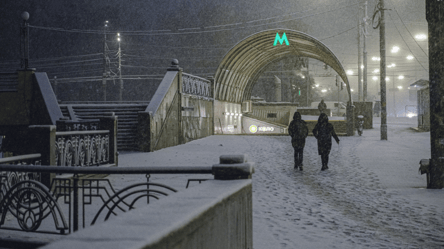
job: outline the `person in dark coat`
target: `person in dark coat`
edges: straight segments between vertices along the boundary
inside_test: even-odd
[[[293,119],[290,123],[288,130],[289,133],[292,138],[291,140],[292,146],[294,149],[294,167],[295,169],[299,168],[302,172],[303,168],[303,152],[305,145],[306,138],[308,134],[308,130],[306,122],[302,120],[301,115],[299,112],[295,112],[293,118]]]
[[[327,106],[325,102],[324,103],[324,99],[322,99],[320,103],[318,105],[318,109],[320,113],[320,114],[325,112],[325,111],[327,108]]]
[[[332,144],[332,136],[336,141],[339,145],[339,139],[335,132],[332,124],[328,122],[328,117],[325,113],[321,113],[318,119],[318,122],[313,130],[313,134],[317,140],[318,148],[318,154],[321,155],[322,165],[321,171],[328,169],[328,165],[329,155],[331,150]]]

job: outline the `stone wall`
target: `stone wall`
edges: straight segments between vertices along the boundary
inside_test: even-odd
[[[230,102],[214,100],[214,134],[242,134],[241,120],[241,116],[238,114],[242,114],[242,105],[240,104]]]
[[[135,249],[142,248],[148,249],[152,248],[161,249],[165,248],[198,249],[214,248],[227,249],[241,248],[246,249],[252,249],[252,179],[243,180],[210,180],[196,186],[174,194],[157,202],[152,203],[145,207],[129,212],[114,219],[85,229],[65,237],[42,248],[47,249],[54,249],[58,248],[73,249],[105,248],[110,249],[131,248]]]
[[[153,151],[168,147],[185,143],[189,141],[213,135],[214,119],[213,87],[211,81],[195,76],[183,73],[176,62],[173,61],[172,65],[168,70],[145,111],[139,113],[138,117],[137,138],[140,151]]]
[[[190,141],[212,135],[214,128],[213,120],[214,122],[213,113],[213,101],[205,99],[202,99],[196,96],[184,94],[182,96],[182,107],[190,107],[194,109],[186,109],[182,111],[182,132],[183,140],[185,143]]]

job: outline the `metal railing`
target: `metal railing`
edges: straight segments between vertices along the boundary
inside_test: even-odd
[[[212,174],[214,169],[210,166],[198,167],[127,167],[123,168],[111,167],[64,167],[28,165],[16,165],[0,164],[0,172],[52,173],[59,174],[72,174],[72,177],[63,177],[53,178],[50,189],[38,181],[31,179],[22,179],[11,185],[7,184],[9,180],[6,175],[0,175],[0,229],[19,230],[29,232],[40,232],[58,234],[68,234],[79,229],[81,217],[83,228],[88,222],[91,226],[100,220],[106,221],[110,216],[133,209],[143,201],[143,206],[154,200],[178,191],[166,185],[149,182],[149,175],[154,174]],[[146,176],[147,182],[136,183],[116,191],[108,179],[87,177],[95,174],[105,175],[114,174],[141,174]],[[41,228],[42,223],[46,223],[52,218],[54,226],[48,231],[48,226]],[[93,200],[100,202],[95,204],[96,210],[99,205],[98,211],[88,211],[87,207],[93,205]],[[86,222],[86,218],[91,220]]]

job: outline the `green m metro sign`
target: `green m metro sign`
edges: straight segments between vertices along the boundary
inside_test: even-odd
[[[276,38],[275,38],[273,46],[276,46],[278,41],[280,41],[278,42],[282,45],[284,41],[286,45],[289,46],[289,43],[285,32],[284,31],[282,38],[279,35],[279,33],[276,33]]]

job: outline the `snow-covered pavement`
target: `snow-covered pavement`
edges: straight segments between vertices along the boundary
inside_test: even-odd
[[[340,146],[334,143],[330,157],[329,170],[320,172],[321,164],[314,137],[308,137],[304,154],[304,172],[293,170],[293,152],[289,136],[254,136],[222,135],[206,137],[186,144],[148,153],[134,152],[121,153],[119,157],[119,167],[132,166],[210,166],[217,163],[220,155],[231,154],[247,154],[250,162],[255,162],[255,172],[253,176],[253,235],[254,249],[291,248],[444,248],[444,190],[426,190],[426,176],[418,174],[419,162],[421,158],[430,158],[430,133],[418,133],[409,128],[416,125],[415,120],[399,118],[388,120],[388,141],[381,141],[379,125],[375,119],[374,129],[364,131],[363,136],[341,137]],[[188,178],[203,178],[212,179],[213,175],[152,175],[149,181],[166,184],[183,192]],[[114,175],[108,177],[117,190],[134,183],[145,181],[145,176]],[[200,183],[192,182],[191,187]]]
[[[329,170],[320,172],[321,164],[314,137],[308,137],[304,154],[304,172],[293,170],[293,152],[288,136],[213,136],[191,142],[185,145],[168,148],[152,153],[132,153],[122,154],[119,159],[121,165],[135,166],[141,163],[145,165],[211,165],[217,162],[219,155],[247,153],[250,161],[255,162],[255,173],[253,177],[253,237],[255,249],[268,248],[438,248],[444,246],[444,190],[427,190],[425,175],[418,175],[419,159],[430,157],[430,143],[429,133],[420,133],[413,131],[409,127],[416,126],[413,119],[389,119],[388,128],[388,141],[381,141],[378,120],[375,120],[374,129],[365,131],[362,137],[341,137],[340,147],[334,143],[330,157]],[[160,175],[151,177],[153,181],[172,184],[172,177],[176,180],[190,176],[173,176]],[[184,186],[185,179],[179,183]]]

